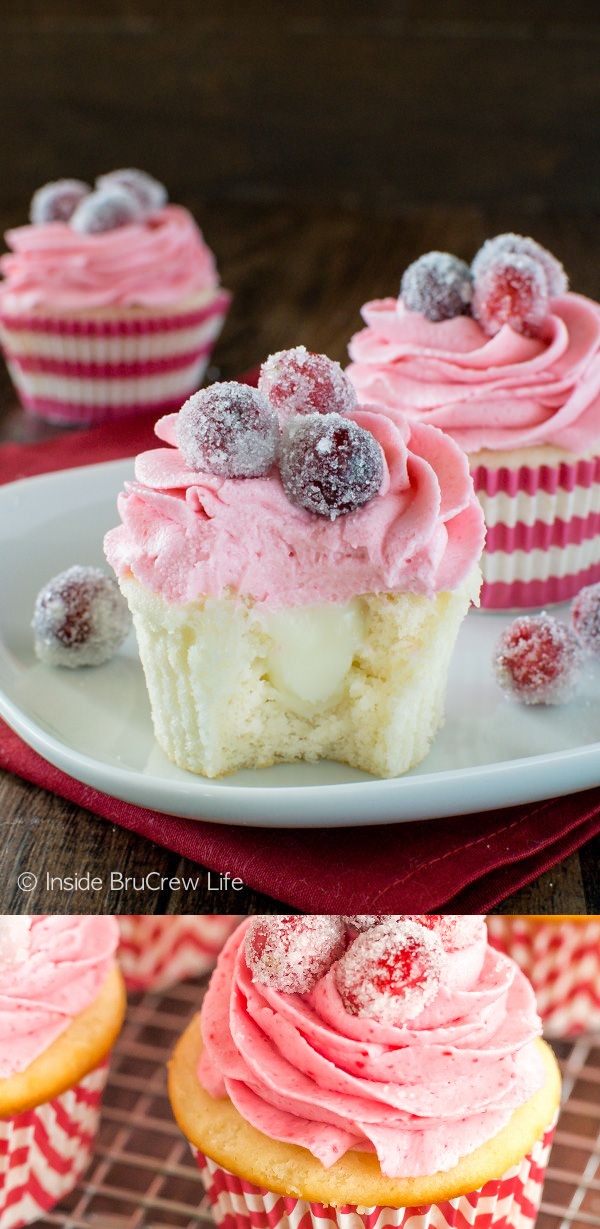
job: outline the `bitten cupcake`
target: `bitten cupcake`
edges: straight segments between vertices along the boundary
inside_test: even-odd
[[[189,211],[167,202],[166,188],[141,170],[121,170],[100,176],[94,188],[77,180],[62,180],[44,186],[32,197],[30,223],[6,233],[9,252],[0,259],[0,338],[11,377],[26,411],[52,422],[77,425],[94,423],[144,411],[159,414],[176,407],[199,386],[231,299],[220,286],[214,259]]]
[[[555,915],[551,916],[517,915],[491,916],[487,919],[490,941],[496,949],[509,955],[517,962],[531,981],[536,995],[537,1005],[547,1037],[563,1037],[600,1029],[600,917],[589,915]]]
[[[222,953],[200,1012],[178,1044],[170,1068],[170,1095],[174,1114],[197,1159],[218,1225],[244,1228],[268,1223],[272,1229],[389,1225],[423,1229],[479,1223],[524,1229],[535,1220],[559,1103],[560,1079],[554,1055],[539,1038],[540,1024],[531,987],[514,962],[489,948],[484,919],[467,916],[363,917],[309,916],[260,918],[242,924]]]
[[[182,980],[204,974],[212,969],[225,941],[239,923],[239,917],[226,915],[130,915],[119,918],[120,939],[119,961],[128,989],[162,991]]]
[[[114,918],[72,916],[0,917],[0,1205],[1,1229],[14,1229],[39,1218],[75,1187],[91,1156],[98,1121],[101,1097],[107,1077],[109,1053],[122,1025],[125,1007],[123,982],[115,960],[119,931]]]
[[[493,609],[533,607],[570,599],[583,586],[600,580],[600,306],[586,297],[568,292],[567,278],[558,260],[532,239],[506,233],[484,243],[470,267],[449,253],[429,252],[404,271],[400,297],[368,302],[361,311],[367,327],[351,338],[349,374],[362,398],[399,410],[410,419],[444,428],[467,452],[476,489],[486,517],[487,536],[483,562],[482,606]]]
[[[337,364],[299,348],[271,357],[263,367],[258,389],[235,383],[216,384],[192,397],[179,412],[158,421],[155,434],[168,446],[141,454],[118,505],[122,524],[107,535],[104,548],[131,609],[150,697],[156,738],[168,757],[183,768],[212,777],[246,767],[268,766],[279,761],[335,759],[380,776],[396,776],[423,759],[442,720],[448,666],[459,626],[479,591],[483,522],[463,452],[437,429],[357,405],[353,389]]]

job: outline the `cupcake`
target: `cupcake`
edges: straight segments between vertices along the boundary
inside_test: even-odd
[[[0,917],[0,1026],[4,1040],[0,1052],[0,1223],[3,1229],[12,1229],[40,1218],[75,1187],[91,1157],[110,1052],[122,1024],[125,1007],[123,982],[115,960],[118,938],[115,918],[73,916]]]
[[[135,477],[118,499],[122,524],[107,534],[104,548],[131,609],[148,688],[157,740],[169,758],[184,769],[211,777],[241,769],[297,760],[333,759],[380,776],[400,775],[424,757],[442,720],[448,665],[459,626],[479,591],[483,523],[464,455],[449,437],[430,427],[356,405],[353,390],[337,364],[299,348],[271,357],[262,369],[259,390],[231,382],[210,386],[155,426],[165,446],[136,457]]]
[[[127,170],[101,175],[93,189],[79,181],[65,180],[46,185],[33,196],[29,224],[6,232],[8,251],[0,260],[0,339],[14,385],[25,410],[48,421],[68,425],[90,424],[141,412],[160,414],[177,407],[201,382],[231,298],[220,286],[214,259],[189,211],[167,203],[166,188],[141,171]]]
[[[581,587],[600,580],[600,306],[586,297],[567,292],[567,280],[559,261],[533,240],[507,233],[485,243],[471,266],[446,253],[429,252],[404,271],[400,297],[368,302],[361,311],[367,327],[351,338],[349,374],[362,398],[402,411],[409,419],[443,428],[466,450],[476,490],[485,513],[487,537],[483,561],[482,607],[493,609],[536,607],[571,599]]]
[[[491,945],[514,959],[532,982],[545,1034],[553,1038],[600,1030],[600,917],[587,915],[520,916],[516,915],[492,916],[487,919]]]
[[[120,939],[119,950],[119,962],[128,989],[162,991],[179,981],[201,975],[211,970],[225,941],[239,923],[239,917],[226,915],[181,915],[175,916],[129,915],[119,918]]]
[[[226,944],[200,1011],[179,1042],[170,1067],[170,1094],[173,1112],[197,1159],[218,1225],[243,1229],[266,1224],[275,1229],[309,1226],[371,1229],[378,1224],[424,1229],[480,1223],[526,1229],[534,1223],[559,1104],[560,1079],[554,1055],[539,1038],[540,1024],[531,987],[515,963],[488,947],[484,919],[472,917],[334,917],[261,918],[245,922]]]

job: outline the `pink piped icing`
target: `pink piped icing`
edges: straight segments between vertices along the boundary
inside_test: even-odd
[[[337,991],[334,964],[308,995],[286,994],[253,981],[245,957],[244,944],[247,922],[236,931],[222,953],[207,992],[202,1011],[203,1052],[198,1073],[200,1083],[214,1098],[229,1097],[244,1119],[271,1138],[303,1146],[328,1168],[349,1150],[376,1152],[383,1173],[393,1179],[446,1171],[505,1127],[515,1109],[528,1101],[544,1084],[543,1062],[534,1040],[542,1030],[530,984],[512,960],[493,951],[487,943],[484,921],[467,947],[446,954],[440,987],[432,1001],[408,1025],[394,1026],[348,1013]]]
[[[24,1070],[64,1031],[74,1018],[90,1006],[97,996],[114,962],[119,939],[118,925],[115,918],[101,915],[92,917],[74,915],[64,916],[53,915],[19,919],[6,919],[7,923],[23,922],[23,933],[5,935],[0,931],[0,975],[0,1080]]]
[[[374,434],[384,450],[385,472],[380,493],[362,508],[333,522],[296,506],[288,500],[276,468],[266,478],[230,479],[188,470],[176,443],[176,414],[159,420],[155,433],[170,446],[143,453],[135,461],[135,482],[128,483],[118,502],[122,524],[107,534],[104,551],[118,576],[133,574],[140,582],[173,604],[233,594],[273,608],[322,602],[342,602],[370,592],[411,592],[429,595],[458,587],[480,559],[484,533],[483,518],[473,487],[465,457],[450,438],[432,427],[407,422],[399,413],[383,414],[362,408],[347,416]]]
[[[159,308],[182,302],[201,292],[216,289],[218,281],[214,258],[191,214],[180,206],[168,205],[148,219],[98,234],[79,234],[65,223],[55,222],[42,225],[27,225],[7,231],[6,238],[10,251],[0,259],[0,267],[4,280],[0,285],[0,309],[9,313],[43,308],[71,311],[117,306],[124,307]]]
[[[431,322],[419,313],[409,312],[393,298],[368,302],[361,311],[367,327],[353,337],[348,350],[352,361],[348,372],[361,398],[400,410],[410,418],[445,429],[468,453],[484,449],[500,450],[549,444],[580,453],[596,445],[600,437],[600,306],[585,297],[569,293],[554,300],[541,337],[529,338],[506,326],[490,339],[474,319],[465,315],[441,322]]]

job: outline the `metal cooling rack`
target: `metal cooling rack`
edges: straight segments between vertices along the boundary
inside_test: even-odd
[[[165,1064],[177,1040],[201,1000],[205,982],[181,983],[161,995],[131,995],[127,1020],[113,1056],[95,1155],[78,1188],[38,1225],[72,1229],[195,1229],[199,1226],[214,1229],[210,1209],[190,1149],[172,1118],[167,1094]],[[564,1104],[547,1175],[537,1229],[600,1229],[600,1036],[555,1043],[564,1081]]]

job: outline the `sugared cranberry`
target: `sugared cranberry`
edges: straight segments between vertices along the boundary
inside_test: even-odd
[[[472,274],[477,280],[488,264],[494,262],[498,255],[524,255],[534,260],[544,271],[548,296],[552,298],[566,293],[568,289],[568,279],[562,264],[545,248],[532,238],[512,233],[504,233],[487,240],[478,251],[472,263]]]
[[[411,920],[436,933],[446,951],[456,951],[469,946],[481,933],[485,925],[482,917],[471,915],[411,915]]]
[[[343,920],[349,928],[357,933],[361,933],[382,922],[387,915],[344,915]]]
[[[321,354],[311,353],[303,345],[273,354],[261,365],[258,388],[270,402],[283,420],[298,414],[308,415],[316,413],[323,414],[336,413],[344,415],[356,407],[357,399],[354,387],[338,363]]]
[[[401,283],[401,295],[403,304],[408,310],[421,313],[429,320],[437,322],[455,317],[468,311],[472,295],[472,280],[469,265],[449,252],[432,251],[425,254],[408,266],[403,275]]]
[[[372,499],[379,492],[383,478],[383,455],[380,445],[371,434],[352,421],[335,414],[313,415],[291,419],[284,432],[280,457],[280,468],[283,485],[290,501],[318,515],[334,520],[338,517],[358,509]]]
[[[279,443],[279,423],[276,413],[258,390],[232,381],[214,384],[192,395],[184,404],[177,418],[177,437],[180,450],[188,466],[195,471],[203,471],[230,478],[258,477],[269,472],[276,459]]]
[[[70,223],[75,232],[87,234],[98,234],[113,230],[140,221],[143,215],[136,198],[125,188],[116,185],[92,192],[82,200],[71,217]]]
[[[52,222],[69,222],[79,203],[90,194],[91,190],[88,184],[75,179],[62,179],[57,181],[48,183],[35,192],[30,204],[30,222],[35,225],[41,225]]]
[[[549,301],[546,277],[542,266],[533,258],[525,254],[500,253],[487,263],[475,279],[472,306],[472,313],[487,334],[493,337],[504,325],[510,325],[514,331],[533,336],[538,333],[548,313]]]
[[[34,632],[35,653],[46,664],[72,667],[98,665],[108,661],[114,654],[127,636],[130,626],[130,618],[128,608],[115,580],[107,576],[98,568],[75,565],[54,577],[40,591],[36,600],[32,625]]]
[[[155,212],[164,207],[168,199],[167,189],[163,184],[145,172],[135,168],[127,168],[109,172],[97,178],[95,187],[100,190],[111,189],[115,186],[126,189],[136,199],[145,216]]]
[[[587,653],[600,657],[600,583],[582,588],[571,604],[571,623],[579,641]]]
[[[404,1024],[415,1018],[434,998],[439,988],[444,962],[444,951],[437,934],[406,918],[399,917],[391,924],[385,922],[368,930],[356,938],[335,968],[335,981],[346,1010],[351,1014],[373,1019],[382,1024],[394,1026]]]
[[[245,940],[245,956],[254,981],[285,993],[308,994],[345,950],[345,928],[341,917],[333,915],[306,915],[302,916],[268,915],[253,919],[248,929]]]
[[[577,684],[581,662],[581,650],[574,632],[544,611],[540,615],[519,617],[503,632],[496,647],[495,658],[496,677],[503,691],[528,705],[545,704],[550,705],[559,704],[569,699]]]

